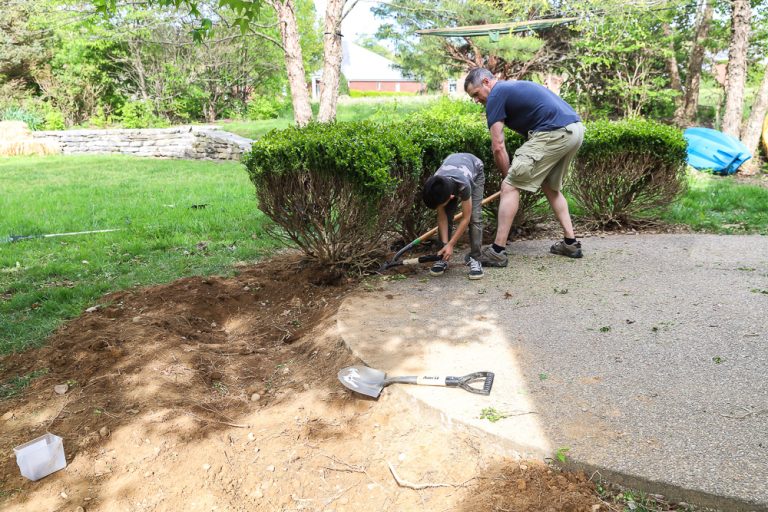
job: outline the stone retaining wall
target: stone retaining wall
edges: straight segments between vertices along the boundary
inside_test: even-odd
[[[124,154],[145,157],[223,160],[239,160],[242,154],[251,148],[251,140],[222,130],[215,126],[179,126],[170,128],[154,129],[69,130],[65,131],[43,131],[33,132],[33,139],[56,144],[61,148],[63,154]]]

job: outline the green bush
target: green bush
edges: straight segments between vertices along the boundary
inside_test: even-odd
[[[275,97],[259,96],[255,96],[248,102],[246,116],[250,120],[259,120],[274,119],[279,117],[281,113],[285,108],[285,103],[282,99]]]
[[[131,101],[125,103],[120,110],[119,121],[124,128],[140,128],[163,127],[167,127],[170,123],[155,114],[152,106],[149,102],[139,101]]]
[[[371,262],[371,257],[381,248],[381,242],[395,227],[402,215],[412,204],[412,195],[421,172],[419,149],[412,141],[395,130],[385,129],[374,123],[364,121],[346,123],[310,124],[306,127],[272,131],[254,143],[251,151],[244,156],[244,162],[256,188],[259,208],[280,227],[276,235],[293,241],[307,256],[324,264],[364,267]]]
[[[584,142],[576,158],[568,187],[577,204],[586,214],[588,220],[599,226],[628,226],[647,221],[658,215],[659,211],[669,206],[685,188],[686,144],[681,131],[675,128],[650,121],[636,119],[616,122],[598,121],[588,124]]]
[[[48,111],[45,116],[44,127],[45,130],[61,130],[65,129],[65,118],[62,112],[54,110]]]

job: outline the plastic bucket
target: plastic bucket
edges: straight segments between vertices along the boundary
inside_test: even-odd
[[[62,438],[52,434],[47,433],[42,436],[14,448],[17,463],[23,476],[33,481],[38,480],[50,474],[66,467],[66,462]]]

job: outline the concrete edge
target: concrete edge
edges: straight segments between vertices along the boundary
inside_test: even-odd
[[[599,467],[593,464],[571,459],[564,463],[556,462],[559,467],[570,470],[580,470],[592,477],[599,475],[600,479],[610,484],[614,484],[623,487],[648,493],[658,494],[673,502],[684,502],[699,507],[710,508],[724,511],[745,512],[768,512],[768,505],[749,502],[737,497],[716,495],[699,490],[685,488],[680,486],[657,480],[652,480],[645,477]]]

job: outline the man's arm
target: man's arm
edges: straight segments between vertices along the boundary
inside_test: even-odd
[[[504,121],[498,121],[491,126],[490,128],[492,151],[495,164],[504,179],[506,176],[510,166],[510,160],[506,148],[504,138]]]

